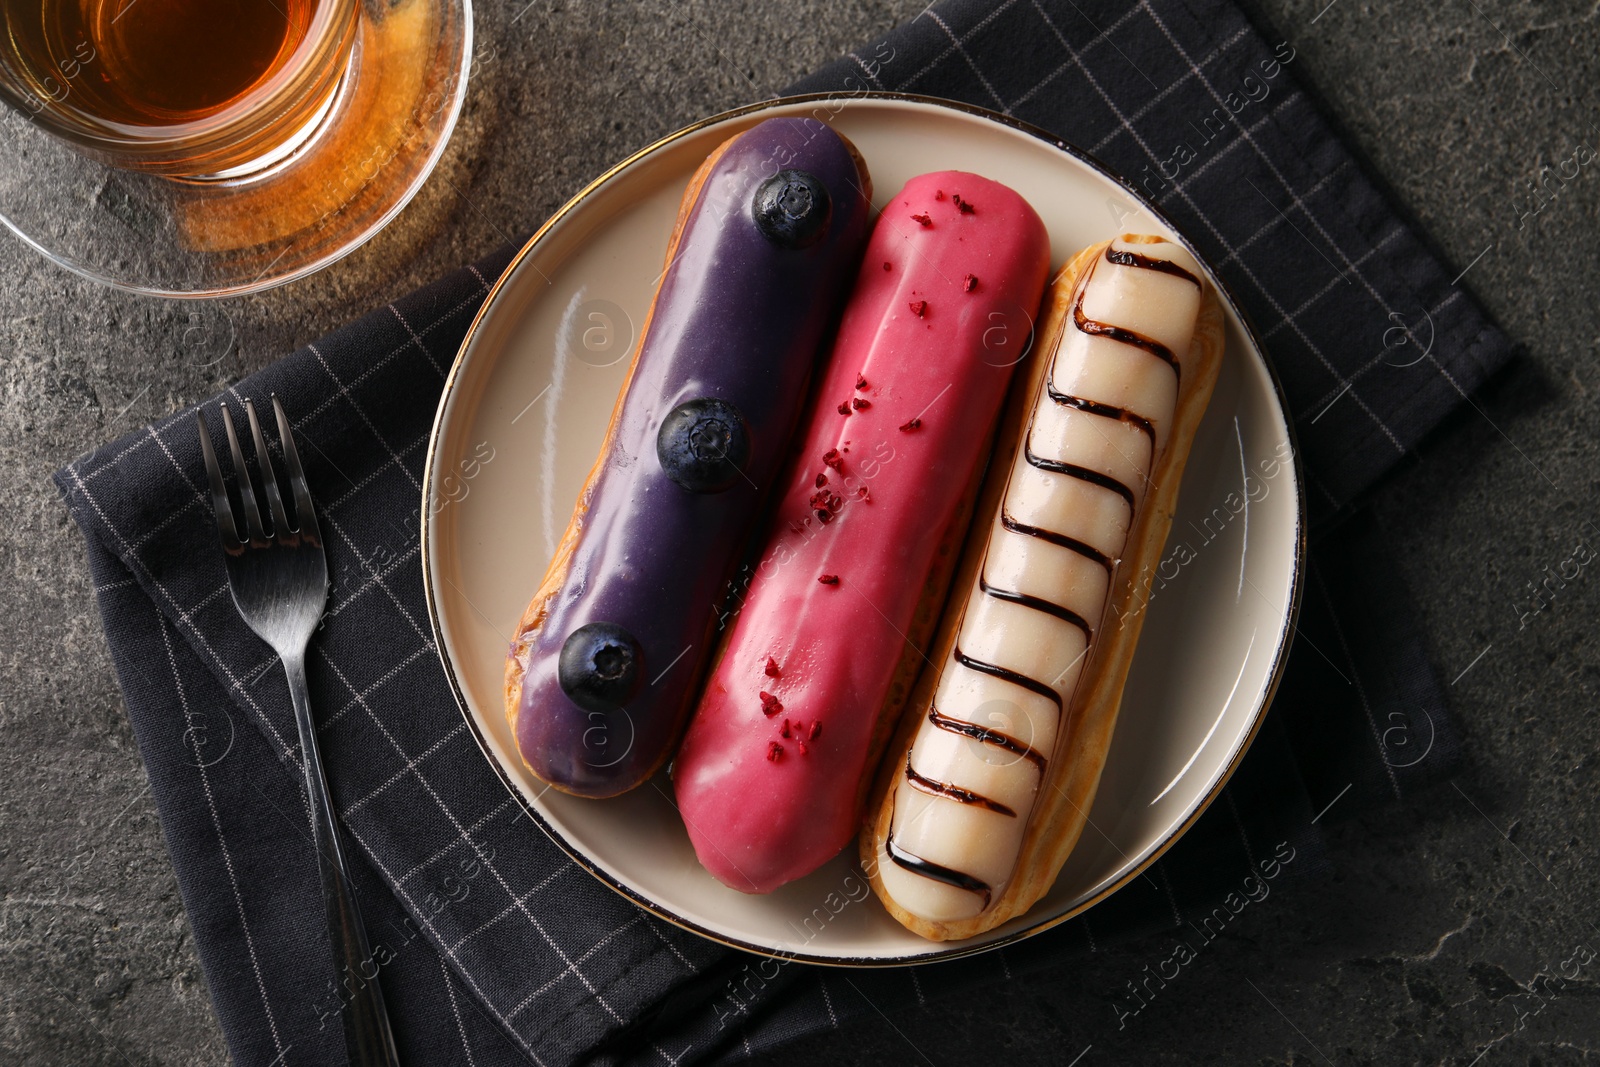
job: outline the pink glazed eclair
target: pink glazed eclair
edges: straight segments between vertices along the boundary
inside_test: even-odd
[[[939,614],[1013,371],[1026,352],[1049,268],[1049,237],[1035,210],[1013,190],[973,174],[940,171],[913,179],[887,205],[873,233],[827,366],[760,548],[747,593],[732,620],[672,770],[679,807],[701,864],[723,883],[745,892],[765,893],[816,870],[857,835],[873,771],[923,662],[921,651]]]

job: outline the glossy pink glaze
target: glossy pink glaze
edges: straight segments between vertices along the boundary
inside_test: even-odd
[[[872,742],[884,714],[896,712],[905,692],[889,692],[941,541],[949,537],[976,475],[1017,361],[1023,355],[1048,272],[1049,240],[1040,218],[1020,196],[1000,184],[967,173],[941,172],[915,178],[889,202],[876,226],[821,383],[741,605],[723,621],[731,629],[673,766],[678,803],[700,861],[718,880],[745,892],[768,892],[817,868],[841,850],[857,832]],[[816,501],[831,516],[824,522],[812,500],[821,491],[839,499]],[[783,710],[767,715],[773,697]]]

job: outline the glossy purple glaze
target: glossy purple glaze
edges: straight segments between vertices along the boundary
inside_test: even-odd
[[[729,579],[740,561],[798,423],[819,352],[830,336],[868,234],[870,205],[852,154],[833,130],[813,119],[770,119],[739,135],[715,165],[685,226],[676,257],[662,282],[611,441],[602,461],[564,586],[550,602],[544,625],[531,641],[515,732],[520,753],[534,774],[566,791],[587,796],[611,796],[638,785],[660,764],[680,736],[716,635],[717,614]],[[721,493],[691,494],[666,477],[656,456],[656,438],[662,418],[678,404],[705,395],[735,403],[750,426],[751,447],[743,478]],[[633,633],[643,651],[642,687],[626,708],[613,712],[583,711],[566,696],[556,679],[560,648],[574,628],[597,621],[617,623]],[[832,202],[826,235],[806,249],[785,249],[762,235],[752,218],[751,198],[762,181],[784,167],[802,169],[820,178]]]

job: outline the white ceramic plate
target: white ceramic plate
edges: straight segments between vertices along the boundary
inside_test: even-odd
[[[888,917],[852,866],[854,849],[770,896],[747,896],[723,886],[700,868],[673,805],[666,775],[614,800],[584,800],[548,790],[521,765],[503,711],[503,666],[513,629],[541,578],[599,447],[661,268],[679,199],[693,170],[719,142],[770,116],[815,114],[852,140],[868,161],[879,206],[916,174],[943,169],[969,170],[1009,184],[1034,204],[1050,230],[1055,267],[1083,246],[1130,230],[1182,236],[1100,166],[1041,132],[985,112],[914,97],[875,96],[791,98],[719,116],[668,137],[615,167],[566,205],[532,239],[500,280],[462,346],[441,401],[428,457],[422,541],[432,623],[446,670],[470,725],[494,768],[552,839],[601,880],[664,918],[739,947],[817,962],[860,965],[917,962],[989,948],[1047,928],[1102,899],[1154,861],[1214,799],[1253,737],[1281,672],[1298,600],[1304,529],[1302,480],[1295,462],[1269,462],[1293,452],[1280,389],[1227,292],[1228,344],[1220,379],[1191,454],[1174,524],[1089,826],[1050,894],[1024,916],[965,942],[938,945],[911,934]]]

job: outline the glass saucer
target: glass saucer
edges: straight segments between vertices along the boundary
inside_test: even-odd
[[[472,45],[472,0],[368,0],[345,75],[328,110],[308,136],[284,157],[245,176],[179,180],[109,166],[78,153],[10,108],[0,108],[0,223],[53,262],[90,279],[125,290],[173,298],[229,296],[259,291],[305,276],[345,256],[371,238],[410,201],[439,160],[457,120],[466,90]]]

